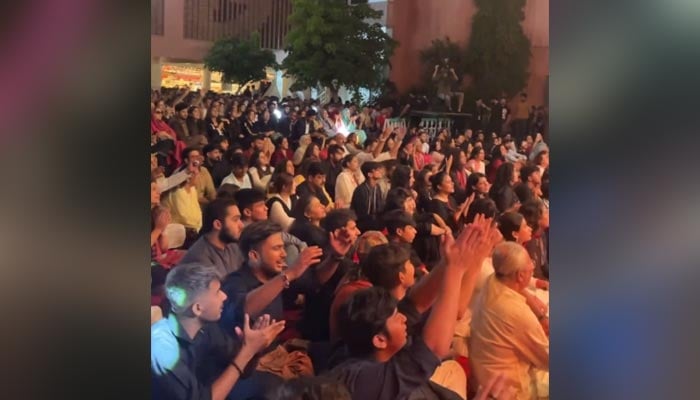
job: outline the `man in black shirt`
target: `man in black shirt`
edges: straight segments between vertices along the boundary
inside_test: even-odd
[[[246,143],[250,143],[253,137],[257,136],[259,132],[256,125],[257,119],[257,114],[253,108],[248,110],[248,111],[242,125],[242,129],[244,137],[245,137],[244,142]]]
[[[209,172],[211,176],[215,187],[219,187],[222,181],[231,171],[231,166],[228,161],[223,159],[223,150],[220,145],[214,144],[207,144],[203,149],[203,151],[205,158],[203,165]]]
[[[539,169],[533,164],[527,164],[520,169],[520,181],[513,189],[519,199],[521,204],[523,204],[531,200],[540,199],[542,194],[541,190],[542,184],[542,180]]]
[[[271,115],[269,110],[265,109],[260,115],[257,121],[254,126],[255,130],[266,137],[271,137],[275,132],[275,125],[272,119],[271,120]]]
[[[449,353],[459,310],[465,296],[467,305],[481,267],[481,261],[489,252],[497,238],[490,220],[479,219],[476,223],[465,229],[456,240],[447,240],[444,251],[446,265],[436,285],[431,291],[437,293],[431,312],[419,335],[413,337],[409,344],[407,319],[397,307],[397,299],[384,288],[374,287],[358,291],[341,308],[339,316],[339,330],[352,358],[339,365],[329,373],[330,377],[346,384],[353,398],[357,400],[378,399],[404,400],[421,387],[428,384],[430,378],[439,364]],[[376,248],[373,248],[366,260],[370,260]],[[409,271],[404,271],[405,279],[410,280]]]
[[[383,230],[383,224],[379,217],[384,208],[384,200],[378,182],[383,176],[383,167],[381,163],[372,161],[367,161],[361,165],[361,170],[365,178],[365,182],[356,188],[353,194],[351,202],[351,208],[357,213],[358,219],[358,227],[363,232],[370,230]]]
[[[172,269],[166,279],[165,290],[173,312],[168,317],[157,322],[151,326],[151,374],[153,399],[211,399],[224,400],[241,377],[250,374],[255,367],[254,355],[267,347],[284,328],[284,321],[275,322],[267,316],[261,316],[251,329],[248,314],[243,321],[243,329],[235,327],[236,336],[224,332],[216,322],[220,317],[226,296],[221,290],[221,286],[216,270],[212,267],[196,263],[180,265]]]
[[[178,140],[184,141],[187,147],[199,147],[207,144],[207,138],[203,135],[197,135],[190,132],[187,122],[188,114],[188,106],[184,103],[179,103],[175,105],[175,115],[169,120],[168,124],[175,132]]]
[[[333,144],[328,147],[328,159],[322,162],[325,172],[326,178],[325,187],[326,191],[331,197],[335,196],[335,188],[337,177],[342,171],[341,161],[345,154],[343,147],[337,144]]]
[[[325,193],[326,174],[321,163],[319,162],[313,162],[308,165],[306,180],[296,187],[296,193],[300,199],[310,195],[317,197],[322,204],[327,207],[327,212],[332,209],[330,197]]]

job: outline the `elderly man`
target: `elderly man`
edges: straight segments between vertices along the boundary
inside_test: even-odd
[[[504,242],[495,247],[492,258],[495,272],[488,279],[477,302],[472,320],[470,347],[470,359],[477,383],[485,384],[493,377],[501,373],[505,376],[506,384],[516,389],[518,400],[536,399],[535,385],[531,375],[532,367],[544,370],[549,370],[549,340],[539,320],[547,318],[546,307],[533,307],[530,298],[525,291],[533,274],[534,266],[525,248],[515,242]]]

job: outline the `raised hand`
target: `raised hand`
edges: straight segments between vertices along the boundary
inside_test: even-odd
[[[286,270],[286,274],[287,273],[290,280],[296,279],[303,275],[309,266],[319,262],[323,253],[322,249],[317,246],[310,246],[302,250],[296,262]]]
[[[332,249],[336,255],[341,256],[345,256],[350,250],[353,246],[354,242],[348,233],[346,228],[342,228],[330,233],[329,234],[329,243]]]
[[[467,215],[469,208],[469,207],[473,202],[475,198],[475,192],[465,199],[464,203],[461,204],[460,209],[462,210],[462,214],[465,216]]]
[[[246,313],[244,316],[243,330],[239,327],[235,327],[235,332],[242,341],[244,347],[248,347],[253,353],[258,353],[268,347],[272,342],[285,328],[285,321],[276,321],[266,314],[258,318],[252,328],[250,325],[250,316]]]

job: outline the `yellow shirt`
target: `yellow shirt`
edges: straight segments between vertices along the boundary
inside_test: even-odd
[[[216,198],[216,191],[214,186],[213,179],[207,168],[201,166],[200,172],[195,181],[195,187],[197,190],[198,196],[204,198],[210,202]]]
[[[549,370],[549,340],[534,314],[527,304],[525,298],[496,279],[495,275],[491,275],[488,279],[475,307],[471,325],[471,335],[469,348],[470,358],[477,384],[485,384],[496,374],[503,373],[506,379],[506,384],[514,387],[517,391],[516,400],[536,399],[536,389],[531,373],[533,367],[544,370]]]
[[[164,201],[164,205],[170,210],[173,223],[179,223],[189,228],[199,231],[202,226],[202,212],[198,200],[198,193],[196,187],[188,187],[186,186],[175,189],[169,193]]]

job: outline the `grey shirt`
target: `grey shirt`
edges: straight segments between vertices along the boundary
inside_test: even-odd
[[[244,261],[244,257],[237,243],[230,243],[222,250],[214,246],[202,235],[189,249],[181,261],[180,264],[198,262],[215,266],[222,280],[229,274],[239,269]]]

